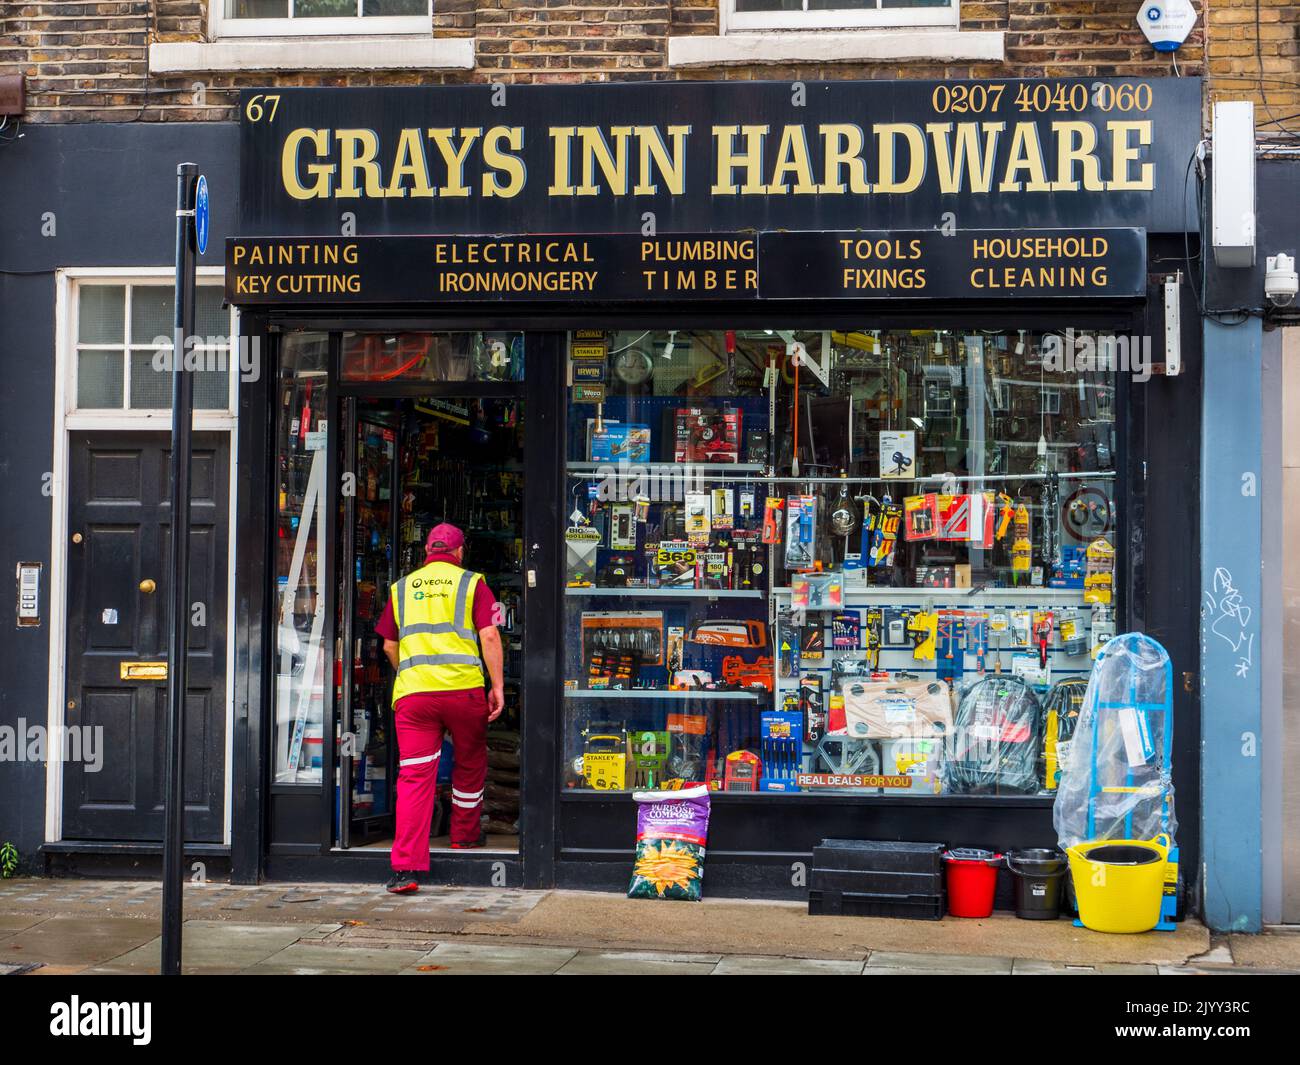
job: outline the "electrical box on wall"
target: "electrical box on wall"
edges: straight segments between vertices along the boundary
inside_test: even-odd
[[[11,117],[21,116],[25,110],[25,75],[18,74],[0,76],[0,115]]]
[[[1218,101],[1213,106],[1211,194],[1212,220],[1212,245],[1216,264],[1221,267],[1253,267],[1255,260],[1256,208],[1254,107],[1250,101]]]

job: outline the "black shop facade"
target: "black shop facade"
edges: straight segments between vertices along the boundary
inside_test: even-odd
[[[1197,80],[1006,81],[681,84],[247,90],[240,99],[240,223],[226,247],[225,293],[262,371],[239,385],[231,864],[236,879],[381,879],[392,839],[398,755],[389,704],[393,679],[374,629],[394,580],[421,564],[424,535],[444,520],[466,531],[468,566],[484,574],[501,606],[508,711],[489,729],[483,851],[447,850],[448,771],[431,831],[434,877],[451,883],[624,888],[638,794],[706,783],[711,791],[708,884],[714,894],[802,897],[802,868],[821,838],[900,839],[997,848],[1052,845],[1058,711],[1110,634],[1156,633],[1181,670],[1196,671],[1196,462],[1181,443],[1199,436],[1199,340],[1189,321],[1173,375],[1163,342],[1167,280],[1178,293],[1188,224],[1179,190],[1200,129]],[[993,754],[977,764],[953,754],[972,689],[1011,684],[1028,695]],[[1174,757],[1186,868],[1195,868],[1198,719],[1195,693],[1181,691]],[[908,725],[879,713],[883,691],[906,692]]]

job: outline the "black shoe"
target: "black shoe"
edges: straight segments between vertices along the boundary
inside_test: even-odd
[[[416,893],[419,889],[419,882],[417,873],[413,871],[399,871],[395,870],[385,885],[386,892],[397,894]]]
[[[485,831],[481,831],[477,840],[466,842],[450,842],[450,849],[472,849],[485,847],[487,840],[487,835]]]

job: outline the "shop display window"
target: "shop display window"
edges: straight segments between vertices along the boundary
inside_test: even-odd
[[[327,508],[328,334],[305,332],[285,334],[282,342],[277,397],[275,476],[275,593],[277,597],[274,659],[275,687],[274,779],[278,783],[317,783],[321,782],[327,670],[331,655],[326,640],[328,577],[326,551]]]
[[[1109,338],[1082,330],[574,331],[570,336],[566,480],[563,785],[566,792],[672,788],[694,783],[754,796],[821,794],[1051,796],[1093,658],[1116,628],[1118,582],[1114,360],[1107,359]]]

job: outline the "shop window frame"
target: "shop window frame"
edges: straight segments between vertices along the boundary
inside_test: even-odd
[[[727,316],[701,309],[670,317],[663,312],[625,315],[597,312],[579,319],[568,313],[549,322],[551,329],[600,328],[611,330],[650,330],[787,329],[801,331],[864,329],[891,329],[936,328],[948,331],[1005,330],[1005,315],[992,308],[965,311],[948,306],[931,310],[851,312],[832,305],[821,314],[814,311],[785,312],[769,307]],[[742,792],[712,792],[713,803],[762,808],[769,805],[776,810],[830,807],[896,807],[997,809],[1005,811],[1051,809],[1055,795],[965,795]],[[1131,524],[1142,511],[1142,500],[1133,498],[1144,490],[1145,469],[1140,457],[1134,460],[1133,382],[1127,374],[1115,374],[1115,502],[1118,508],[1113,536],[1116,545],[1131,543]],[[632,803],[631,792],[610,793],[557,787],[560,815],[556,833],[557,863],[611,859],[616,852],[570,842],[566,854],[565,837],[575,839],[571,820],[575,815],[590,819],[589,824],[607,820],[622,803]],[[1140,309],[1122,303],[1074,310],[1054,306],[1026,311],[1017,328],[1039,333],[1065,328],[1129,335],[1147,332]],[[1115,621],[1121,632],[1144,624],[1139,590],[1144,581],[1143,563],[1135,565],[1130,551],[1117,551],[1113,587],[1119,602]],[[555,718],[556,735],[563,736],[566,725],[566,694],[561,686]],[[556,675],[564,677],[564,638],[556,640]],[[762,835],[774,825],[759,818],[752,843],[759,852]],[[555,575],[563,604],[564,569],[561,551]],[[557,743],[554,768],[558,785],[562,749]],[[587,815],[576,814],[584,805],[591,811]]]
[[[719,792],[712,795],[720,825],[725,818],[728,845],[711,848],[714,886],[732,893],[741,882],[753,890],[803,855],[789,849],[787,836],[808,832],[811,817],[819,830],[850,832],[862,817],[890,819],[891,830],[921,838],[966,837],[995,810],[1016,837],[1050,828],[1051,797],[867,795],[752,796]],[[249,319],[249,329],[274,339],[282,329],[524,330],[532,367],[540,367],[539,354],[563,355],[566,331],[573,328],[664,329],[764,328],[777,318],[781,326],[799,329],[861,328],[866,320],[881,328],[1002,328],[1006,312],[987,305],[971,313],[940,304],[931,309],[851,309],[825,302],[811,309],[744,308],[730,313],[688,307],[672,316],[657,308],[594,309],[586,313],[539,308],[462,310],[444,315],[387,313],[274,313]],[[525,887],[575,886],[612,889],[626,884],[626,827],[631,797],[565,792],[558,787],[561,754],[556,738],[564,724],[563,645],[556,637],[551,658],[533,660],[529,668],[532,713],[523,744],[524,829],[520,855]],[[286,871],[310,855],[334,857],[329,788],[311,796],[313,826],[324,833],[309,842],[287,842],[275,804],[278,793],[302,788],[270,784],[270,677],[260,668],[250,680],[247,737],[261,761],[235,773],[262,794],[249,800],[246,813],[263,812],[264,835],[234,837],[245,871]],[[1146,521],[1144,393],[1122,374],[1116,388],[1117,543],[1131,543]],[[531,596],[532,621],[557,617],[563,606],[564,556],[556,498],[546,492],[547,483],[558,493],[563,482],[565,459],[562,433],[554,434],[555,452],[536,457],[536,471],[525,489],[538,491],[537,520],[552,519],[554,544],[543,535],[536,563],[541,594]],[[1023,309],[1023,327],[1039,331],[1064,325],[1129,334],[1149,332],[1142,305],[1121,303],[1087,307],[1054,304]],[[263,655],[270,636],[265,618],[275,596],[267,559],[259,556],[241,568],[236,589],[257,616],[242,620],[240,654]],[[1114,585],[1122,603],[1116,623],[1126,629],[1144,626],[1147,564],[1125,551],[1117,559]],[[260,382],[241,392],[245,412],[251,398],[256,418],[241,418],[240,445],[257,450],[275,425],[273,400]],[[240,512],[251,498],[269,507],[273,489],[269,456],[241,486]],[[528,395],[553,419],[566,417],[562,374],[553,391],[530,379]],[[1176,773],[1195,773],[1196,765],[1176,742]],[[409,384],[382,385],[383,393],[410,392]],[[254,530],[269,548],[269,525]],[[744,818],[730,812],[738,804],[745,808]]]

